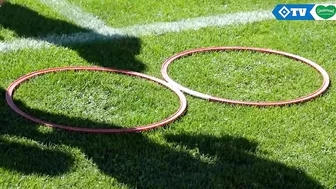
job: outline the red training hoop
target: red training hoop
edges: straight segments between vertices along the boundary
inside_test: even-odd
[[[209,47],[207,48],[201,48],[190,50],[185,51],[172,56],[166,60],[163,64],[161,71],[163,77],[168,83],[186,93],[193,96],[211,101],[227,103],[234,104],[248,105],[255,106],[278,106],[291,104],[303,102],[310,100],[320,95],[327,90],[330,83],[329,76],[327,72],[320,66],[314,62],[299,56],[285,52],[274,50],[261,48],[245,47]],[[309,95],[290,100],[287,100],[275,102],[254,102],[248,101],[232,100],[213,96],[194,91],[179,84],[174,81],[169,77],[168,72],[168,66],[175,60],[185,56],[191,55],[195,53],[201,52],[216,51],[232,51],[234,50],[239,51],[243,50],[248,51],[253,51],[274,54],[281,55],[293,59],[300,61],[312,67],[316,70],[322,75],[323,79],[323,83],[321,87],[317,90]]]
[[[68,130],[73,131],[85,132],[94,133],[119,133],[138,132],[147,130],[163,126],[172,122],[181,116],[185,111],[187,106],[187,102],[185,96],[181,91],[176,88],[171,86],[164,81],[151,76],[140,73],[129,71],[98,67],[92,67],[81,66],[77,67],[69,67],[53,68],[44,70],[36,71],[21,77],[12,83],[8,88],[6,92],[6,100],[9,106],[17,113],[26,118],[30,120],[50,127]],[[53,72],[66,71],[70,70],[81,71],[81,70],[88,71],[100,71],[111,72],[121,74],[129,75],[138,77],[153,81],[169,89],[179,96],[180,106],[174,114],[167,118],[161,121],[146,125],[136,127],[132,128],[110,129],[106,129],[98,128],[100,129],[90,128],[81,128],[63,125],[53,123],[41,120],[30,115],[24,112],[16,106],[13,100],[13,94],[16,88],[25,81],[36,76],[45,74]]]

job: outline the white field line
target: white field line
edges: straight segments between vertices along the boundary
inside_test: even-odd
[[[145,25],[138,25],[122,28],[121,27],[121,31],[129,35],[138,36],[155,35],[162,34],[170,32],[179,32],[187,30],[197,30],[202,28],[215,26],[217,27],[228,26],[226,25],[244,24],[266,20],[274,18],[273,14],[269,11],[253,11],[251,12],[243,12],[228,14],[213,16],[202,17],[194,18],[187,19],[175,22],[166,22],[156,23]]]
[[[269,9],[268,11],[258,11],[244,12],[212,16],[202,17],[187,19],[175,22],[163,22],[144,25],[138,25],[121,28],[112,32],[111,31],[99,32],[78,33],[66,35],[53,35],[42,38],[35,38],[37,39],[30,38],[20,39],[9,42],[0,42],[0,52],[7,52],[29,48],[36,49],[45,48],[54,45],[81,44],[85,44],[100,41],[112,41],[117,38],[131,36],[139,37],[149,35],[156,35],[171,32],[179,32],[187,30],[196,30],[207,27],[221,27],[229,25],[237,25],[273,19],[274,17]]]
[[[65,0],[40,0],[40,2],[46,5],[60,14],[64,16],[75,23],[79,26],[88,29],[95,31],[93,32],[102,33],[113,33],[118,32],[114,29],[108,26],[101,20],[97,17],[89,13],[84,12],[82,9],[75,5]]]
[[[20,39],[10,42],[6,43],[2,42],[0,44],[0,52],[4,53],[18,50],[23,49],[29,49],[27,48],[35,49],[46,48],[51,46],[52,44],[45,41],[26,38],[27,39]]]
[[[0,42],[0,52],[4,53],[7,52],[15,51],[23,49],[36,49],[47,48],[53,46],[60,46],[74,44],[88,44],[93,42],[108,41],[112,41],[119,38],[124,37],[126,36],[124,35],[118,35],[116,34],[107,36],[92,32],[87,32],[89,33],[78,33],[66,35],[53,35],[43,38],[37,39],[29,38],[25,38],[16,40],[9,42]]]
[[[191,29],[195,30],[206,27],[211,26],[221,26],[230,25],[236,23],[241,23],[241,24],[258,21],[265,19],[273,18],[271,11],[250,12],[213,16],[204,17],[182,20],[183,21],[164,23],[159,23],[147,25],[140,25],[117,29],[112,28],[108,26],[101,20],[97,17],[89,13],[84,12],[82,9],[66,0],[40,0],[40,1],[56,11],[74,22],[81,27],[93,30],[93,31],[103,35],[113,35],[117,33],[120,34],[121,32],[128,35],[139,36],[156,34],[160,34],[170,32],[178,32]]]

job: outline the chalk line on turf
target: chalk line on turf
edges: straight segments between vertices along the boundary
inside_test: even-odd
[[[207,27],[215,27],[213,26],[219,27],[228,25],[243,24],[262,21],[274,18],[271,11],[254,11],[250,12],[241,12],[229,14],[202,17],[185,19],[179,21],[173,22],[160,22],[151,24],[143,25],[138,25],[127,27],[122,28],[119,30],[129,35],[138,36],[155,35],[162,34],[170,32],[179,32],[187,30],[196,30]]]
[[[85,44],[100,41],[110,41],[120,37],[134,36],[139,37],[149,35],[157,35],[172,32],[179,32],[187,30],[196,30],[207,27],[221,27],[231,25],[236,25],[249,23],[263,21],[275,18],[270,11],[252,11],[250,12],[242,12],[229,14],[185,19],[174,22],[160,22],[151,24],[131,26],[117,29],[113,32],[109,31],[78,33],[63,35],[53,35],[42,38],[31,38],[19,39],[9,42],[0,42],[0,52],[7,52],[30,48],[35,49],[46,48],[54,45],[77,44]]]
[[[178,32],[186,30],[195,30],[206,27],[213,26],[221,26],[230,25],[235,23],[242,24],[253,22],[260,21],[264,19],[269,19],[273,18],[272,10],[261,11],[243,12],[214,16],[207,16],[195,18],[192,18],[174,22],[162,22],[145,25],[137,25],[118,29],[112,28],[106,25],[104,21],[100,20],[98,17],[84,11],[79,7],[74,4],[69,2],[66,0],[40,0],[40,1],[59,13],[64,16],[71,20],[81,27],[90,29],[100,34],[104,35],[108,35],[123,34],[137,36],[161,34],[169,32]],[[320,3],[323,4],[330,4],[328,3]]]
[[[257,21],[264,18],[273,18],[271,11],[245,12],[223,15],[213,16],[209,16],[196,18],[192,18],[174,22],[162,22],[145,25],[137,25],[118,29],[114,29],[108,26],[101,20],[97,17],[89,13],[84,12],[82,9],[66,0],[40,0],[40,1],[67,18],[71,20],[81,27],[90,29],[100,34],[105,35],[110,35],[119,34],[123,33],[128,35],[139,36],[155,34],[160,34],[170,32],[177,32],[185,30],[192,29],[196,30],[200,28],[211,26],[220,26],[234,24],[235,22],[240,23],[246,23],[250,22]]]
[[[113,33],[117,32],[117,30],[106,25],[104,21],[100,20],[98,17],[86,12],[85,12],[79,7],[65,0],[40,0],[40,2],[46,5],[60,14],[64,16],[75,23],[76,24],[84,28],[86,28],[98,33]]]
[[[52,35],[42,38],[25,38],[19,39],[9,42],[0,42],[0,53],[8,52],[30,48],[34,49],[47,48],[53,45],[76,44],[85,44],[100,41],[110,41],[123,36],[134,36],[139,37],[149,35],[157,35],[172,32],[179,32],[187,30],[196,30],[207,27],[224,27],[222,26],[245,24],[254,22],[258,22],[266,20],[273,19],[272,10],[242,12],[227,14],[185,19],[174,22],[161,22],[143,25],[137,25],[116,29],[109,27],[101,20],[92,14],[84,12],[83,10],[65,0],[39,0],[43,3],[57,11],[64,16],[73,21],[81,27],[93,30],[95,32],[81,33],[77,33],[65,35]],[[318,3],[321,4],[333,4],[330,2]]]

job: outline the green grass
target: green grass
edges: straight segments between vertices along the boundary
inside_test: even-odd
[[[184,86],[203,93],[225,98],[249,101],[276,101],[294,99],[312,93],[312,89],[317,89],[323,84],[318,72],[308,66],[294,60],[290,60],[277,55],[272,55],[246,51],[226,52],[202,53],[176,60],[171,66],[169,73],[173,79]],[[185,70],[184,74],[181,70]]]
[[[211,188],[334,188],[336,178],[336,141],[335,137],[336,105],[336,91],[333,85],[321,97],[305,103],[290,106],[261,108],[214,103],[188,96],[188,111],[182,118],[165,127],[138,134],[104,135],[69,132],[48,128],[28,121],[14,113],[5,103],[5,88],[17,78],[32,71],[53,67],[76,65],[91,65],[134,70],[161,78],[160,69],[164,60],[174,54],[187,49],[210,46],[250,46],[276,49],[300,55],[316,62],[326,69],[333,82],[336,71],[336,35],[334,22],[297,21],[281,21],[271,20],[258,23],[220,28],[216,27],[140,38],[122,38],[116,41],[86,45],[61,46],[37,50],[28,49],[0,54],[0,161],[0,188]],[[161,119],[176,110],[177,106],[175,94],[155,84],[141,79],[111,74],[92,72],[65,72],[46,75],[30,80],[19,87],[14,97],[27,112],[60,123],[74,123],[78,126],[107,127],[119,126],[128,127]],[[297,97],[313,91],[320,85],[321,79],[311,67],[279,56],[240,52],[201,54],[185,58],[172,64],[171,75],[182,83],[202,91],[234,98],[253,100],[273,100]],[[22,36],[42,35],[49,32],[41,25],[30,25],[30,31],[21,31]],[[44,23],[48,18],[36,17],[38,23]],[[5,31],[18,33],[18,28],[9,28]],[[43,10],[40,14],[46,14],[49,10]],[[214,77],[215,71],[221,77]],[[199,86],[196,81],[204,81]],[[124,119],[115,118],[116,114]],[[305,86],[299,87],[296,82]],[[138,109],[132,106],[138,104]],[[116,104],[116,109],[110,108]],[[108,106],[109,111],[103,110]],[[228,78],[233,80],[225,82]]]
[[[178,21],[176,20],[205,16],[246,11],[265,10],[272,10],[280,2],[275,0],[268,0],[266,4],[264,0],[251,0],[247,1],[243,0],[214,0],[210,1],[190,0],[186,2],[178,0],[165,1],[149,0],[128,1],[118,0],[114,1],[106,0],[102,0],[98,2],[95,0],[69,0],[74,4],[78,5],[85,10],[97,16],[113,27],[117,27],[128,26],[136,24],[147,24],[155,22]],[[284,0],[280,3],[293,3],[298,2],[295,0]],[[300,3],[312,3],[312,1],[306,0],[301,0]]]
[[[63,124],[69,124],[73,126],[86,127],[98,127],[107,128],[112,127],[119,128],[150,124],[164,119],[173,114],[179,108],[179,102],[177,96],[172,92],[155,83],[134,77],[127,76],[118,74],[98,72],[76,72],[70,71],[45,75],[35,78],[24,84],[15,92],[15,100],[26,103],[22,105],[34,110],[36,115],[41,115],[41,112],[45,112],[47,120],[53,114],[53,118],[50,121]],[[60,117],[65,117],[69,119],[60,119]],[[80,120],[85,117],[90,118]]]
[[[0,11],[0,41],[11,41],[18,38],[23,37],[43,37],[47,35],[58,34],[67,34],[77,32],[83,32],[87,30],[74,25],[71,21],[70,21],[63,16],[59,15],[56,11],[37,1],[33,0],[21,1],[23,0],[11,0],[10,3],[7,3],[1,6]]]

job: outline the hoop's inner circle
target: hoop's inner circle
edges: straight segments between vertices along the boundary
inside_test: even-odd
[[[308,95],[320,88],[324,81],[324,77],[314,68],[298,60],[285,56],[277,54],[273,54],[251,50],[241,50],[236,49],[232,50],[208,50],[196,52],[187,51],[174,56],[180,56],[177,58],[172,57],[166,61],[167,71],[167,76],[169,73],[169,80],[164,75],[164,66],[162,70],[164,78],[169,82],[171,80],[179,85],[194,91],[214,97],[226,99],[232,99],[243,102],[272,102],[287,101]]]
[[[38,75],[24,82],[16,88],[14,95],[15,104],[22,110],[27,113],[44,121],[50,122],[61,125],[72,125],[70,127],[100,129],[129,129],[141,125],[148,125],[167,118],[179,109],[179,97],[169,89],[155,82],[143,78],[110,72],[79,70],[81,71],[67,70]]]
[[[215,52],[209,52],[199,53],[178,59],[169,67],[169,73],[172,79],[186,87],[197,91],[215,96],[246,101],[277,101],[293,99],[307,94],[319,88],[323,80],[317,71],[307,65],[299,63],[295,60],[277,55],[268,54],[249,51],[217,51]]]

